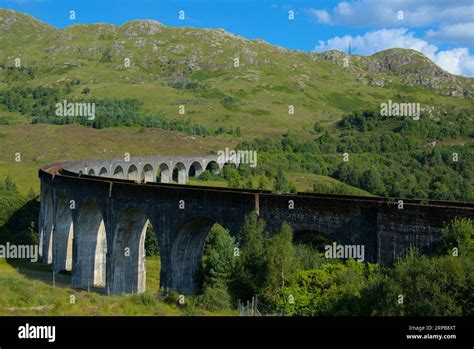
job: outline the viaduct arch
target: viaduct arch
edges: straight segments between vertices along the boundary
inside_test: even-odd
[[[285,220],[296,231],[317,231],[342,244],[365,245],[365,260],[382,264],[390,264],[410,246],[414,246],[423,252],[431,252],[440,240],[442,228],[456,216],[474,218],[474,203],[403,199],[403,209],[399,209],[398,199],[303,193],[289,195],[277,194],[268,191],[181,185],[204,169],[222,170],[224,163],[219,163],[216,156],[200,157],[160,157],[134,158],[129,161],[114,159],[63,162],[43,166],[39,172],[41,184],[41,202],[39,232],[40,249],[44,263],[52,263],[53,270],[72,270],[72,286],[77,288],[104,287],[111,294],[144,292],[146,279],[144,243],[147,224],[153,225],[160,248],[161,265],[160,282],[162,288],[192,294],[198,291],[196,275],[201,263],[203,246],[209,229],[217,222],[235,236],[239,230],[244,216],[254,211],[265,220],[267,232],[276,233]],[[175,177],[179,183],[173,183],[173,172],[176,168]]]

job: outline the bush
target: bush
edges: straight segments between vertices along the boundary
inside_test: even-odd
[[[197,301],[198,305],[208,310],[213,311],[228,309],[232,307],[232,299],[225,285],[221,284],[222,285],[215,285],[211,287],[207,287],[202,295],[197,297]]]
[[[138,294],[134,294],[132,297],[134,303],[138,305],[141,305],[149,307],[151,306],[155,306],[157,302],[156,296],[149,292],[145,292]]]
[[[466,254],[472,253],[473,249],[474,229],[474,222],[470,219],[464,218],[460,218],[456,217],[443,231],[443,237],[444,237],[441,249],[443,253],[453,254],[453,248],[459,248],[459,254]]]
[[[467,258],[447,256],[437,257],[422,256],[412,249],[406,256],[398,261],[394,267],[386,270],[384,275],[370,286],[365,293],[363,303],[367,306],[366,311],[368,315],[409,316],[457,316],[473,314],[474,295],[473,291],[474,269],[474,264],[472,260]],[[403,295],[403,303],[398,302]]]

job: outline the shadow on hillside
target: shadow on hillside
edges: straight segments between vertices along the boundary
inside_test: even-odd
[[[38,227],[38,221],[40,206],[39,201],[35,198],[27,201],[12,214],[8,218],[2,226],[0,226],[0,243],[3,244],[9,241],[11,244],[24,245],[34,245],[38,243],[36,231]]]
[[[51,269],[51,265],[44,264],[40,262],[36,262],[34,263],[24,259],[8,259],[7,263],[16,269],[18,273],[30,280],[39,281],[54,287],[71,288],[71,272],[67,271],[55,272],[54,275]],[[106,290],[104,288],[92,287],[85,291],[101,294],[106,294]]]
[[[0,244],[6,246],[7,243],[15,245],[38,245],[37,233],[40,204],[37,198],[23,202],[25,203],[17,209],[8,218],[0,228]],[[41,263],[41,259],[36,262],[32,262],[28,259],[7,259],[6,262],[18,271],[18,273],[31,280],[39,281],[51,286],[58,287],[65,287],[69,288],[71,283],[71,272],[65,272],[53,273],[51,269],[51,265]],[[91,287],[88,291],[105,294],[105,289]]]

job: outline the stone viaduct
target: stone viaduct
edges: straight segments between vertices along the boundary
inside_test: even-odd
[[[384,198],[302,193],[288,195],[259,190],[234,189],[184,185],[189,178],[198,175],[206,169],[219,172],[225,164],[217,162],[217,156],[158,158],[109,159],[62,162],[43,166],[39,172],[41,184],[41,205],[39,221],[40,252],[45,263],[51,263],[53,271],[72,270],[72,288],[104,287],[109,294],[144,292],[146,276],[144,243],[147,224],[152,223],[159,244],[161,262],[160,283],[162,288],[192,295],[200,290],[197,276],[200,269],[203,248],[208,231],[217,222],[235,236],[239,230],[245,216],[254,211],[265,220],[268,233],[276,233],[284,220],[290,224],[296,237],[302,233],[321,233],[341,244],[365,245],[365,260],[382,264],[390,264],[411,245],[428,254],[441,239],[441,229],[456,216],[474,218],[474,203],[407,199],[389,199]]]

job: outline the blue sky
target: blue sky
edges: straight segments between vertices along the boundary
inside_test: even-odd
[[[350,42],[353,53],[367,55],[391,47],[413,48],[425,54],[443,68],[455,74],[474,76],[474,59],[473,53],[474,33],[474,0],[345,0],[282,1],[220,0],[100,0],[0,0],[0,7],[28,13],[58,28],[63,28],[76,23],[91,23],[104,22],[118,25],[134,19],[153,19],[170,26],[187,26],[205,28],[222,28],[250,39],[259,38],[273,44],[292,49],[324,51],[330,49],[347,50]],[[76,21],[69,20],[69,10],[76,11]],[[185,12],[185,21],[178,18],[180,9]],[[294,11],[294,20],[289,20],[289,11]]]

